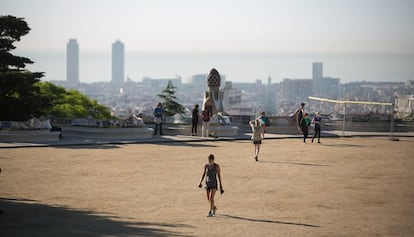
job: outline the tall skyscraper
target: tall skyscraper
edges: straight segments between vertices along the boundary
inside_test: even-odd
[[[323,75],[323,64],[320,62],[314,62],[312,65],[312,95],[314,96],[326,98],[331,99],[337,99],[340,79],[339,78],[325,77]]]
[[[316,96],[320,94],[320,88],[322,83],[323,73],[323,64],[320,62],[314,62],[312,65],[312,95]]]
[[[112,44],[112,78],[111,82],[116,85],[118,86],[122,86],[124,82],[124,44],[120,41],[118,40]]]
[[[66,72],[66,77],[67,81],[74,84],[79,83],[79,46],[76,39],[69,39],[69,41],[67,44]]]
[[[323,76],[323,64],[320,62],[315,62],[311,65],[313,66],[312,74],[312,78],[313,80],[317,79],[321,79]]]

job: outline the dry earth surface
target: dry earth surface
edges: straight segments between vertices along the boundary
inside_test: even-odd
[[[322,144],[303,145],[299,139],[265,140],[261,151],[260,162],[255,162],[253,158],[253,146],[250,141],[175,142],[160,144],[104,145],[90,146],[0,149],[0,211],[0,236],[414,236],[414,138],[402,138],[399,142],[389,141],[385,138],[340,138],[325,139]],[[208,206],[204,191],[197,187],[203,168],[209,153],[215,154],[217,163],[221,165],[225,194],[216,196],[218,211],[215,217],[207,218]]]

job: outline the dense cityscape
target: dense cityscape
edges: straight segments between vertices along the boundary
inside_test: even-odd
[[[341,84],[339,78],[332,76],[325,76],[323,72],[323,62],[315,62],[309,67],[312,67],[312,74],[307,78],[285,78],[279,83],[272,82],[272,77],[257,79],[251,83],[232,82],[231,80],[226,80],[225,72],[220,72],[222,80],[221,89],[224,95],[223,102],[224,110],[231,115],[251,115],[265,110],[269,115],[284,116],[292,114],[300,102],[311,103],[310,109],[326,114],[342,113],[342,106],[332,103],[309,101],[307,97],[312,96],[328,99],[337,100],[382,102],[394,103],[395,97],[411,98],[414,93],[414,81],[410,80],[403,82],[371,82],[363,81]],[[128,117],[132,114],[151,114],[159,100],[157,96],[167,85],[170,80],[177,89],[177,96],[182,104],[190,110],[196,104],[202,104],[204,92],[207,88],[206,80],[207,74],[197,74],[186,79],[179,76],[172,78],[158,78],[144,77],[140,83],[124,77],[124,44],[118,40],[112,44],[112,82],[79,83],[79,48],[76,39],[70,39],[67,45],[67,81],[53,81],[53,83],[69,88],[78,90],[111,109],[113,115],[122,118]],[[391,113],[392,108],[385,106],[359,105],[348,107],[348,113],[362,114],[371,112],[379,114]]]
[[[1,0],[0,31],[0,236],[146,236],[150,237],[189,236],[284,236],[414,236],[414,0],[213,0],[205,1],[183,0],[124,0],[120,1],[48,0]]]

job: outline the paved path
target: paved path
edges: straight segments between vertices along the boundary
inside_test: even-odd
[[[41,147],[47,147],[54,146],[52,147],[65,146],[74,146],[108,144],[140,144],[151,143],[149,144],[157,143],[180,142],[203,142],[208,141],[249,140],[251,136],[250,132],[245,134],[240,134],[237,136],[231,137],[205,138],[198,136],[174,135],[154,136],[149,139],[126,140],[112,139],[87,139],[79,137],[66,137],[58,141],[54,142],[25,143],[21,142],[0,142],[0,149],[5,148]],[[389,137],[391,133],[381,132],[363,132],[345,131],[345,137]],[[265,133],[265,139],[293,139],[302,137],[302,134],[273,134]],[[322,137],[342,137],[342,131],[336,130],[322,133]],[[400,133],[394,133],[394,138],[403,137],[414,137],[414,132]]]

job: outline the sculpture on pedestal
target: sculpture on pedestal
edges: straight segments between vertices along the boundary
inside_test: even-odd
[[[220,91],[221,78],[219,73],[214,67],[207,76],[207,84],[210,90],[206,91],[205,92],[204,97],[203,108],[201,109],[208,111],[212,117],[213,116],[215,115],[219,112],[223,112],[223,102],[222,104],[223,96],[223,91]]]
[[[224,91],[220,91],[221,78],[219,73],[214,67],[207,76],[207,84],[209,88],[207,92],[205,90],[203,106],[202,109],[208,111],[210,116],[213,123],[217,123],[223,125],[229,125],[231,124],[229,116],[225,112],[223,106],[223,101]]]

